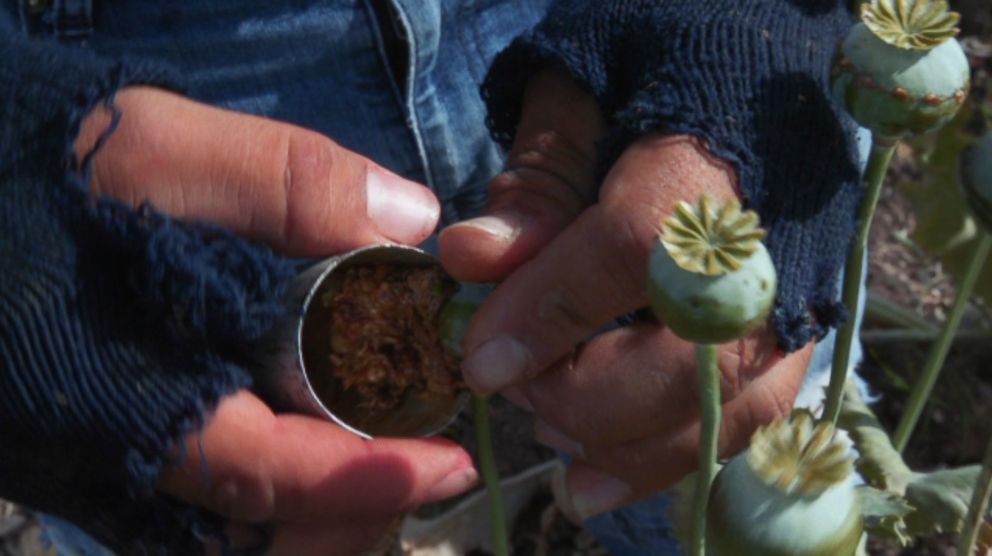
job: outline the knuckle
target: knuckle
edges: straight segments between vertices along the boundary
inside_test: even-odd
[[[610,260],[603,261],[611,271],[614,282],[625,286],[625,295],[634,297],[646,304],[644,285],[647,274],[649,256],[658,236],[658,228],[653,222],[635,215],[624,216],[620,214],[603,219],[609,223],[605,233],[600,236],[599,241],[606,242],[599,250]]]
[[[765,374],[773,370],[774,364],[778,359],[778,351],[775,336],[766,328],[758,333],[721,345],[718,361],[718,366],[724,386],[722,393],[726,399],[731,399],[740,395]]]
[[[767,404],[773,411],[772,419],[790,414],[794,409],[800,382],[794,385],[789,384],[787,388],[784,384],[781,388],[764,387],[769,391],[768,398],[769,400]]]
[[[601,323],[594,319],[584,309],[583,296],[579,294],[566,283],[562,282],[543,293],[538,300],[536,311],[536,316],[539,321],[550,326],[549,330],[553,330],[562,335],[563,341],[567,341],[576,336],[597,328]]]
[[[536,208],[551,209],[559,214],[567,216],[575,214],[595,201],[596,193],[594,153],[584,151],[568,137],[560,132],[550,130],[519,137],[510,154],[506,170],[490,182],[491,206],[497,206],[501,203],[514,203],[524,206],[536,204]]]
[[[209,495],[208,505],[220,514],[237,519],[249,521],[264,521],[273,518],[275,504],[274,493],[270,483],[257,473],[252,473],[248,475],[230,476],[219,478],[211,489]]]
[[[746,446],[751,435],[760,427],[768,424],[777,418],[789,414],[792,410],[795,396],[792,390],[777,388],[771,384],[761,382],[751,385],[744,394],[747,398],[740,420],[738,419],[733,431],[728,435],[733,450]]]
[[[739,347],[740,341],[732,343],[732,347],[725,347],[720,349],[720,354],[718,358],[717,367],[720,375],[721,385],[721,396],[723,400],[730,400],[740,396],[746,385],[742,377],[744,362]]]
[[[767,384],[759,383],[751,387],[757,390],[752,405],[757,406],[756,415],[754,430],[759,426],[764,425],[779,417],[787,415],[792,411],[795,395],[791,389],[787,390],[781,388],[777,388]]]
[[[511,152],[508,164],[509,169],[527,168],[544,172],[557,177],[559,181],[574,188],[574,193],[581,199],[591,202],[594,194],[595,158],[595,152],[582,148],[568,135],[556,130],[546,130],[520,138]]]
[[[589,203],[577,193],[576,189],[560,176],[540,169],[528,168],[517,168],[505,171],[493,178],[489,183],[490,208],[497,211],[504,206],[523,208],[537,215],[549,214],[570,220]]]
[[[289,129],[282,141],[283,151],[281,174],[283,209],[283,217],[280,236],[287,245],[303,243],[307,244],[318,238],[321,232],[319,225],[329,215],[325,212],[334,205],[330,201],[332,194],[332,178],[340,165],[340,150],[334,142],[318,133],[297,129]]]

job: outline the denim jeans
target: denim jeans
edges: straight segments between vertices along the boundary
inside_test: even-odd
[[[54,548],[59,556],[115,556],[112,552],[95,541],[84,532],[71,523],[51,515],[42,515],[40,519],[43,529],[43,538]]]
[[[514,37],[538,23],[551,0],[281,0],[181,0],[169,2],[133,2],[125,0],[58,0],[44,16],[29,16],[24,2],[0,2],[0,16],[19,17],[26,33],[58,33],[63,43],[80,45],[111,57],[128,57],[160,61],[180,71],[188,96],[212,104],[290,122],[314,130],[400,174],[430,186],[441,200],[444,225],[478,213],[485,203],[486,183],[502,166],[504,156],[488,134],[479,86],[493,57]],[[403,75],[397,75],[389,62],[386,39],[395,29],[405,42],[408,54]],[[92,14],[90,24],[67,34],[58,31],[71,25],[54,21],[64,12]],[[395,21],[382,21],[373,6],[376,2],[391,5]],[[66,10],[63,6],[92,3],[94,7]],[[2,14],[3,8],[24,13]]]
[[[392,15],[384,19],[371,0],[179,0],[171,2],[136,2],[128,0],[56,0],[41,14],[28,11],[26,2],[7,1],[0,5],[0,16],[19,20],[24,33],[56,35],[62,43],[90,49],[107,56],[151,59],[173,67],[184,77],[186,94],[194,99],[244,112],[268,116],[310,128],[406,177],[429,185],[441,200],[443,225],[474,216],[485,206],[487,181],[502,168],[503,154],[490,138],[484,123],[485,111],[477,90],[493,57],[514,37],[539,22],[551,0],[388,0]],[[616,554],[675,554],[677,549],[665,519],[666,498],[662,496],[625,510],[591,519],[587,526]],[[64,556],[107,555],[70,524],[46,517],[50,539]],[[389,37],[394,32],[406,46],[407,60],[398,73],[390,62]],[[817,360],[829,360],[832,344],[822,343]],[[822,376],[819,363],[810,370],[810,380]]]

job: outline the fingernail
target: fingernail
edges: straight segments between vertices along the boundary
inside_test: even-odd
[[[534,430],[535,440],[539,443],[546,446],[565,453],[575,458],[584,459],[584,450],[582,444],[547,424],[546,422],[540,419],[536,419],[534,425]]]
[[[466,380],[472,389],[481,394],[492,393],[512,384],[525,377],[532,366],[532,356],[527,348],[518,341],[508,336],[498,336],[487,341],[473,350],[463,361],[462,368]]]
[[[452,497],[467,491],[477,483],[479,477],[477,472],[474,467],[469,467],[452,472],[429,489],[426,495],[427,501],[436,501]]]
[[[437,223],[440,211],[439,203],[430,191],[417,183],[406,180],[382,168],[373,165],[369,168],[366,178],[366,205],[367,215],[382,235],[401,243],[412,243],[419,242],[434,229]]]
[[[568,493],[567,480],[567,469],[563,466],[555,470],[551,478],[551,487],[553,498],[557,507],[568,520],[577,525],[581,526],[583,520],[575,511]]]
[[[479,217],[456,224],[458,226],[471,227],[479,230],[498,239],[505,240],[512,239],[519,235],[524,226],[525,220],[521,215],[514,213],[498,213]]]
[[[563,513],[572,520],[578,523],[598,514],[620,507],[632,495],[632,489],[624,482],[616,478],[584,467],[580,476],[572,476],[571,487],[565,478],[551,484],[556,503]]]

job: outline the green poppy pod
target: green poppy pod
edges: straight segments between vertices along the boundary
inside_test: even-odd
[[[944,0],[875,0],[862,6],[862,22],[855,25],[840,45],[832,68],[831,85],[834,96],[858,123],[880,136],[897,139],[907,134],[919,134],[939,128],[954,116],[967,97],[970,75],[968,61],[960,45],[953,37],[957,32],[958,14],[949,11]]]
[[[757,215],[751,211],[742,212],[736,200],[718,201],[703,195],[695,206],[682,202],[677,205],[673,215],[664,222],[659,240],[652,249],[649,264],[648,296],[653,309],[661,321],[682,338],[696,343],[715,344],[739,338],[761,327],[766,321],[775,297],[776,275],[773,263],[761,240],[765,232],[759,228]]]
[[[978,142],[969,148],[963,153],[961,161],[961,182],[970,210],[987,232],[992,233],[992,130],[981,137]]]
[[[817,424],[809,411],[798,410],[790,417],[783,417],[756,432],[747,451],[733,458],[717,475],[710,493],[706,547],[707,556],[852,556],[856,552],[863,530],[862,503],[854,481],[853,460],[848,455],[849,445],[836,438],[834,427],[828,422]]]

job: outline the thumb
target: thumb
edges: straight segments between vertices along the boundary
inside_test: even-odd
[[[419,243],[435,229],[440,211],[438,201],[426,187],[404,179],[318,133],[278,121],[212,107],[163,90],[146,87],[131,87],[118,92],[113,103],[122,115],[118,127],[94,156],[90,189],[93,195],[108,195],[135,206],[146,202],[179,219],[211,221],[290,255],[313,256],[332,254],[374,242]],[[111,112],[101,105],[85,119],[75,146],[77,157],[88,152],[111,123]]]
[[[158,486],[161,491],[235,520],[250,522],[376,519],[392,516],[424,503],[456,495],[470,488],[478,478],[469,455],[453,442],[435,439],[387,439],[367,441],[326,421],[292,414],[274,415],[266,405],[253,394],[244,391],[223,399],[204,430],[186,437],[181,463],[162,472]]]
[[[459,280],[474,282],[490,282],[499,281],[538,252],[596,199],[596,142],[604,127],[595,99],[564,74],[548,71],[532,78],[524,95],[521,118],[505,170],[490,182],[487,215],[447,227],[440,236],[440,256],[447,270]]]

